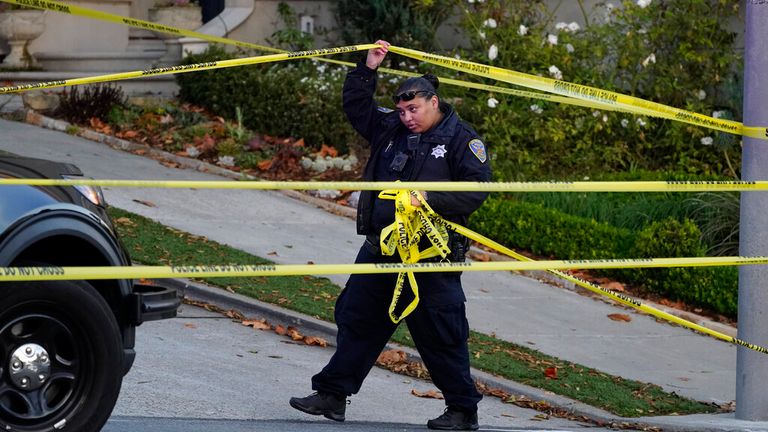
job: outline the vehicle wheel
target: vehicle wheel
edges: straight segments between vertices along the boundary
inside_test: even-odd
[[[90,284],[80,281],[46,281],[31,283],[0,284],[0,430],[32,432],[67,430],[82,432],[98,432],[112,412],[122,383],[122,347],[119,329],[111,309],[101,296]]]

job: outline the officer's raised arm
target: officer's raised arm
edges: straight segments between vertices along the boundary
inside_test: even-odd
[[[377,123],[386,115],[380,111],[373,97],[374,95],[377,81],[376,70],[387,55],[389,43],[385,41],[379,40],[374,43],[381,45],[381,48],[373,48],[368,51],[365,61],[359,62],[357,66],[347,74],[343,90],[343,108],[351,124],[366,140],[370,141],[373,131],[377,127]]]

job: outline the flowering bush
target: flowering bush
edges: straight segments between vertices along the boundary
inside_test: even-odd
[[[462,24],[471,43],[471,49],[461,54],[466,59],[532,74],[610,90],[705,114],[731,118],[740,117],[740,82],[742,59],[733,46],[735,34],[725,26],[728,21],[738,16],[738,0],[627,0],[617,6],[603,2],[590,11],[583,9],[585,24],[552,21],[552,14],[543,3],[518,0],[488,0],[463,3],[464,13]],[[495,171],[503,179],[579,178],[603,171],[621,171],[638,168],[688,173],[736,176],[740,155],[739,138],[690,125],[618,112],[601,111],[509,96],[472,91],[465,94],[464,116],[475,124],[496,152]]]

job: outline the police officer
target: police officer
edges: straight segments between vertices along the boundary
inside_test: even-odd
[[[371,145],[371,156],[364,170],[363,179],[370,181],[490,181],[491,175],[486,148],[475,131],[461,120],[450,105],[440,100],[437,91],[439,84],[436,77],[429,75],[405,80],[394,95],[395,111],[378,107],[374,99],[376,71],[388,52],[389,42],[378,40],[380,47],[369,50],[366,59],[348,73],[343,89],[343,107],[352,125]],[[345,420],[346,398],[359,391],[363,381],[397,326],[390,320],[388,309],[396,282],[396,274],[352,275],[336,302],[335,315],[338,331],[336,351],[327,365],[312,380],[313,394],[303,398],[291,398],[290,405],[304,412],[338,421]],[[443,414],[427,423],[430,429],[455,430],[478,430],[477,405],[481,398],[470,375],[469,356],[467,342],[469,331],[459,273],[416,273],[421,300],[417,308],[405,319],[416,346],[435,384],[443,393],[447,407]],[[398,257],[383,256],[379,248],[379,232],[394,221],[394,200],[380,200],[377,193],[368,191],[361,194],[358,206],[357,229],[366,239],[357,256],[356,263],[398,262]],[[464,225],[469,215],[481,205],[488,194],[476,192],[428,192],[424,193],[428,204],[444,218]],[[450,237],[451,261],[463,261],[468,240],[453,233]]]

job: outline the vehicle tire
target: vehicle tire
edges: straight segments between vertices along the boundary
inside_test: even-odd
[[[122,384],[122,346],[119,328],[109,306],[98,292],[88,283],[81,281],[45,281],[39,282],[0,284],[0,430],[31,432],[69,431],[84,432],[95,432],[100,430],[112,412]]]

